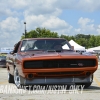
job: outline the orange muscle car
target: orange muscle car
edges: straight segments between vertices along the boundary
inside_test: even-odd
[[[85,52],[81,54],[82,53],[75,52],[69,42],[64,39],[60,38],[30,38],[28,39],[24,39],[20,41],[14,46],[14,50],[7,55],[6,60],[6,65],[8,72],[8,81],[9,83],[13,83],[18,87],[21,85],[33,85],[56,84],[63,84],[65,85],[71,83],[85,85],[85,87],[89,87],[91,84],[93,80],[93,73],[97,70],[98,66],[98,62],[97,57],[92,55]]]

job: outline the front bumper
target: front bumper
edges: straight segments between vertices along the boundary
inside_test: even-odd
[[[28,85],[38,85],[47,84],[45,85],[52,84],[64,84],[64,85],[68,84],[81,83],[88,83],[92,82],[92,77],[93,79],[92,75],[90,76],[89,76],[85,78],[83,78],[79,77],[81,78],[76,77],[78,78],[74,77],[62,78],[46,78],[48,77],[42,78],[34,78],[33,80],[29,80],[24,78],[20,76],[20,81],[21,83],[19,84]]]

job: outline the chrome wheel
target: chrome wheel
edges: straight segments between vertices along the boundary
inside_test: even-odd
[[[10,78],[10,74],[8,72],[8,82]]]
[[[18,88],[21,86],[20,82],[20,78],[17,68],[15,66],[14,75],[14,80],[15,84],[17,87]]]

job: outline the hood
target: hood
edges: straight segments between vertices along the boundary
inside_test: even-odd
[[[37,57],[51,57],[64,56],[86,56],[91,54],[85,53],[81,54],[73,51],[64,51],[58,52],[48,51],[50,52],[46,51],[36,51],[34,52],[29,52],[21,53],[21,55],[25,57],[26,59],[26,57],[30,58]]]

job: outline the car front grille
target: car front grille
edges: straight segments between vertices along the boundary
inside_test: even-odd
[[[77,68],[88,67],[92,67],[96,66],[96,60],[94,59],[62,59],[58,60],[59,59],[55,60],[42,60],[38,61],[40,60],[29,61],[25,61],[24,64],[24,69],[37,69],[41,68],[42,69],[47,68],[45,69],[50,68]]]
[[[59,75],[78,75],[83,73],[83,71],[72,71],[70,72],[50,72],[46,73],[48,72],[42,73],[44,72],[40,73],[36,73],[38,74],[39,77],[39,75],[42,76],[49,76],[56,75],[54,76]]]

